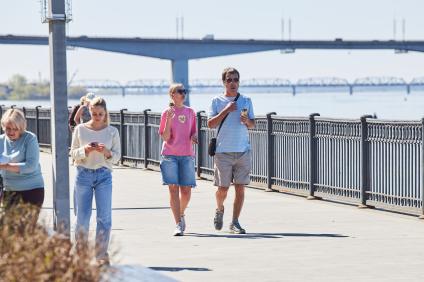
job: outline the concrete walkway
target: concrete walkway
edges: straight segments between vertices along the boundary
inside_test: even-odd
[[[161,185],[160,172],[118,167],[113,174],[113,213],[112,250],[117,252],[112,263],[126,265],[143,265],[180,281],[387,281],[424,281],[424,223],[415,217],[322,201],[308,201],[304,198],[278,193],[269,193],[254,189],[247,189],[245,205],[240,221],[247,231],[247,235],[233,235],[226,232],[232,211],[233,189],[227,198],[223,232],[214,231],[213,222],[215,205],[214,194],[215,190],[210,181],[198,181],[198,187],[193,191],[191,203],[186,213],[187,228],[185,237],[173,237],[174,224],[170,209],[167,188]],[[47,195],[43,212],[46,219],[50,219],[52,203],[50,155],[42,153],[42,168],[46,181]],[[75,170],[71,167],[71,184],[74,180]],[[91,229],[95,230],[94,213]]]

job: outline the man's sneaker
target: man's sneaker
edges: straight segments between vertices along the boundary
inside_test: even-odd
[[[181,215],[180,220],[181,228],[184,233],[186,228],[185,215]]]
[[[216,230],[221,230],[223,226],[223,222],[224,210],[220,211],[219,209],[216,209],[216,211],[214,219],[214,225]]]
[[[177,225],[175,230],[174,231],[173,235],[176,236],[183,236],[184,232],[182,229],[181,223],[180,221]]]
[[[233,221],[230,225],[230,227],[229,228],[231,233],[238,234],[244,234],[246,233],[245,229],[243,229],[240,225],[238,221]]]

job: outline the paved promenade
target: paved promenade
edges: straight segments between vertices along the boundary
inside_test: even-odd
[[[424,221],[420,221],[416,217],[369,209],[359,209],[353,206],[321,201],[309,201],[304,198],[280,193],[269,193],[254,189],[247,189],[245,205],[240,221],[249,234],[243,235],[231,235],[227,230],[232,211],[233,189],[227,200],[223,231],[218,232],[213,229],[213,219],[215,206],[214,189],[211,182],[200,180],[197,188],[193,190],[191,203],[186,213],[187,228],[185,237],[173,237],[174,224],[169,206],[167,189],[161,185],[160,172],[118,167],[113,174],[113,214],[112,249],[117,251],[111,263],[126,265],[142,265],[156,270],[162,274],[181,281],[392,281],[424,281]],[[50,154],[41,153],[42,169],[46,181],[47,195],[43,215],[50,220],[52,203]],[[72,184],[75,174],[73,166],[70,171]],[[95,230],[94,219],[90,229]]]

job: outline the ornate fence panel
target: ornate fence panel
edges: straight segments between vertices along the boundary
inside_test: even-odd
[[[148,165],[159,166],[160,160],[160,155],[162,147],[162,140],[158,133],[159,129],[161,114],[159,113],[149,113],[148,118],[147,131],[148,149],[147,159]]]
[[[274,157],[274,171],[271,184],[280,190],[305,195],[308,193],[310,176],[309,169],[309,120],[306,118],[285,118],[277,117],[272,120],[272,133],[274,137],[274,155],[269,157]]]
[[[390,121],[370,120],[368,123],[368,140],[370,144],[370,152],[369,156],[371,180],[369,189],[367,192],[367,204],[386,207],[386,208],[405,211],[418,212],[423,209],[422,194],[422,177],[423,169],[422,144],[423,126],[421,122],[401,121]]]
[[[316,119],[316,132],[315,137],[317,141],[317,162],[316,166],[317,172],[317,180],[314,184],[315,188],[315,195],[321,197],[352,202],[359,203],[361,188],[360,184],[361,178],[361,156],[360,152],[361,146],[361,121],[354,120]]]
[[[43,108],[39,110],[39,141],[40,145],[45,145],[43,146],[51,145],[51,132],[50,109],[45,109]]]
[[[131,162],[137,164],[144,162],[146,144],[145,143],[144,136],[145,132],[144,115],[139,113],[135,113],[125,112],[124,115],[124,128],[123,126],[125,136],[123,145],[124,149],[125,155],[123,153],[122,157],[124,162]]]
[[[109,112],[110,119],[110,123],[111,125],[116,127],[119,131],[120,130],[119,125],[120,127],[120,112],[112,111],[113,112]]]
[[[198,170],[198,176],[208,179],[212,179],[214,174],[214,170],[213,157],[208,156],[208,145],[211,139],[216,136],[216,129],[211,129],[207,127],[207,117],[203,114],[198,113],[198,119],[200,116],[200,121],[198,121],[198,129],[199,135],[198,133],[199,144],[197,147],[198,158],[197,162]],[[200,148],[200,155],[199,152],[199,147]]]
[[[37,129],[37,109],[33,108],[23,108],[24,112],[27,122],[27,130],[33,132],[34,134],[38,134],[36,133]]]
[[[249,129],[249,133],[251,148],[252,168],[250,177],[251,181],[251,185],[265,187],[267,186],[268,162],[267,164],[268,159],[267,130],[267,119],[263,117],[258,117],[255,121],[256,125],[254,129]]]

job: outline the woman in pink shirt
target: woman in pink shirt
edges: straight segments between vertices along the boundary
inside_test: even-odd
[[[186,93],[183,84],[172,84],[169,89],[169,94],[172,101],[169,108],[162,112],[159,133],[164,141],[161,154],[162,158],[160,165],[164,185],[168,185],[170,194],[170,203],[174,218],[177,225],[173,236],[183,236],[186,226],[184,213],[191,196],[191,189],[196,186],[195,175],[195,165],[193,144],[197,144],[196,114],[193,109],[184,105],[184,101]]]

